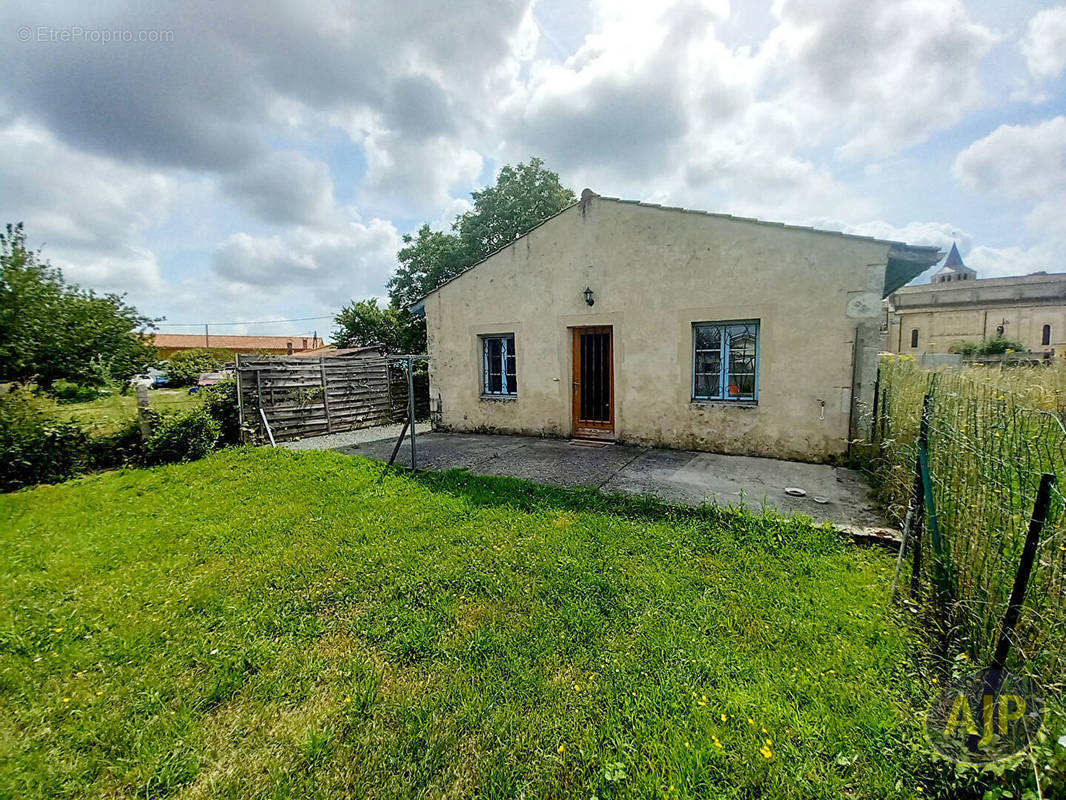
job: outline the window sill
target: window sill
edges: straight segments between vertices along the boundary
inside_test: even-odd
[[[518,394],[508,395],[479,394],[479,400],[493,402],[493,401],[502,402],[510,402],[517,401],[518,397]]]
[[[749,409],[758,408],[758,401],[754,400],[748,400],[740,401],[692,398],[689,405],[705,407],[740,408]]]

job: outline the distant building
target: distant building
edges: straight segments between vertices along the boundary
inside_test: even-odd
[[[179,351],[208,347],[226,350],[236,353],[254,353],[290,354],[320,348],[324,345],[320,336],[260,336],[197,334],[155,334],[154,341],[160,359],[167,359]]]
[[[954,244],[942,267],[927,285],[906,286],[895,291],[888,297],[888,332],[886,350],[918,357],[928,354],[950,352],[966,341],[980,343],[1000,336],[1022,343],[1029,352],[1045,354],[1063,353],[1066,348],[1066,273],[1039,272],[1017,277],[979,279],[975,270],[965,265]]]
[[[932,283],[937,284],[971,280],[976,279],[977,271],[964,264],[956,244],[954,241],[951,249],[941,268],[932,278]]]

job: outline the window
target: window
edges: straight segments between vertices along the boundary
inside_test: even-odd
[[[1044,346],[1049,346],[1051,343],[1051,324],[1046,324],[1042,326],[1041,345]]]
[[[514,334],[482,336],[483,374],[483,394],[495,396],[517,396],[517,379]]]
[[[910,344],[911,348],[917,348],[919,341],[919,333],[918,329],[912,329],[911,334],[911,342]]]
[[[693,372],[693,398],[704,400],[743,401],[753,402],[757,400],[758,386],[758,347],[759,321],[724,323],[698,323],[693,326],[694,345]]]

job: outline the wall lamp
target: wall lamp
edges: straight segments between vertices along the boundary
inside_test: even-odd
[[[590,287],[586,287],[584,291],[584,297],[586,304],[590,307],[594,305],[594,292]]]

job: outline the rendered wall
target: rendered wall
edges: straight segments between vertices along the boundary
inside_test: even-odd
[[[566,437],[571,433],[571,331],[574,326],[613,325],[616,439],[630,443],[817,461],[833,459],[846,452],[853,401],[854,355],[859,353],[859,400],[870,401],[879,348],[880,300],[889,248],[887,243],[595,198],[586,207],[574,206],[431,294],[425,301],[431,365],[431,396],[438,426],[449,430],[506,432]],[[760,323],[759,396],[757,404],[692,401],[692,323],[759,319]],[[519,387],[517,399],[482,398],[480,334],[515,333]],[[587,285],[595,291],[595,306],[586,306],[582,293]]]

